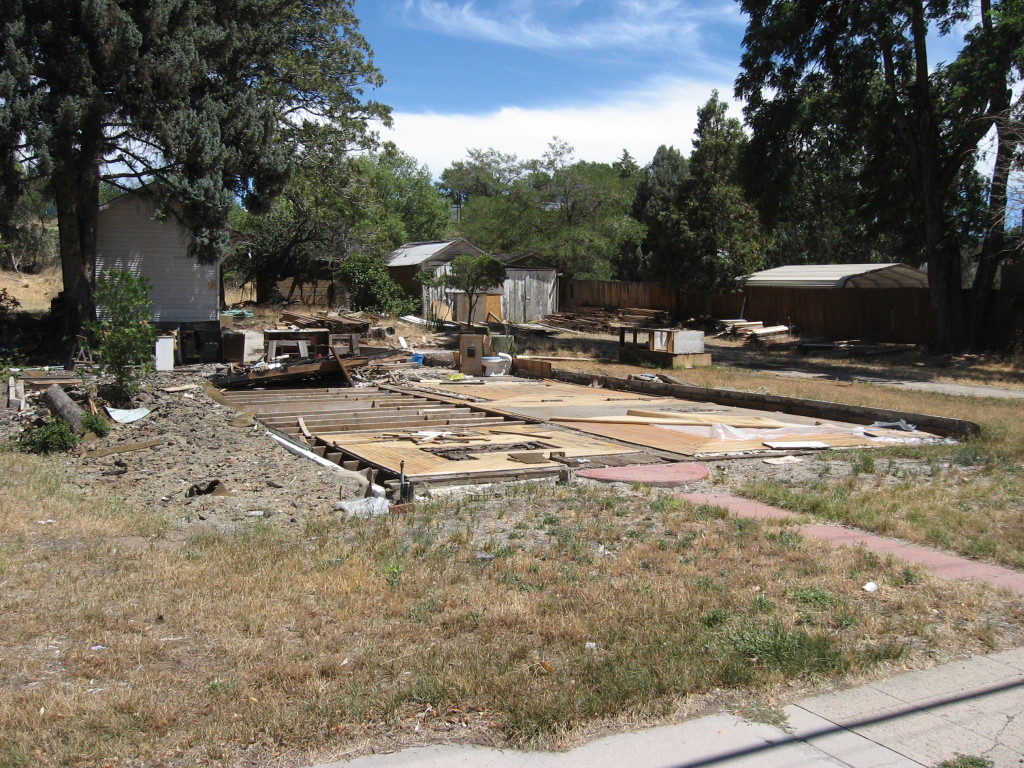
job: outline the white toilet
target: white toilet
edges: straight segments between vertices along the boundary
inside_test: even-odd
[[[498,376],[507,374],[510,369],[512,361],[511,355],[504,353],[499,353],[495,356],[486,356],[479,358],[483,367],[483,376]]]

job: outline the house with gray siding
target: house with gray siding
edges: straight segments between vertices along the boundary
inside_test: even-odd
[[[96,277],[109,270],[119,270],[147,278],[150,284],[154,323],[165,327],[187,324],[219,324],[220,296],[220,263],[204,264],[198,262],[187,253],[192,235],[172,214],[156,219],[158,201],[155,195],[147,194],[144,187],[140,192],[124,194],[101,206],[97,224]]]

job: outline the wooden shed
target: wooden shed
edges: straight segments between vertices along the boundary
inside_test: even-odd
[[[442,303],[456,320],[467,321],[468,302],[459,299],[459,292],[440,286],[424,286],[414,281],[413,276],[422,269],[429,269],[439,276],[446,273],[452,260],[461,255],[484,255],[484,251],[464,238],[427,243],[408,243],[390,254],[387,261],[390,274],[409,295],[421,299],[424,314],[431,314],[436,301]],[[519,259],[501,259],[506,265],[506,278],[502,285],[489,292],[477,302],[474,320],[483,321],[489,314],[508,322],[527,322],[557,311],[558,301],[558,275],[554,268],[522,265]]]
[[[97,223],[96,276],[107,270],[120,270],[149,279],[154,323],[165,325],[218,323],[220,304],[220,263],[202,264],[189,255],[188,250],[192,235],[174,216],[168,215],[160,219],[155,218],[158,205],[157,196],[147,193],[144,188],[137,193],[124,194],[101,206]]]

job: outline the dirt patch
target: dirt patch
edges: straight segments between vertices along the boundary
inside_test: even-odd
[[[234,427],[230,422],[239,414],[211,400],[200,387],[206,370],[153,375],[136,399],[136,406],[152,410],[141,422],[114,426],[111,435],[86,445],[66,458],[67,481],[88,493],[94,490],[115,495],[132,508],[158,510],[180,530],[202,525],[219,529],[258,523],[292,526],[335,514],[333,503],[355,495],[356,484],[308,460],[293,455],[273,443],[260,426]],[[204,489],[217,479],[227,489],[228,495],[187,495],[194,486]],[[9,411],[0,423],[0,433],[16,434],[21,425]],[[100,455],[110,451],[152,442],[151,447]],[[193,384],[196,388],[178,392],[167,392],[163,389]],[[43,406],[33,412],[39,417],[45,413]]]

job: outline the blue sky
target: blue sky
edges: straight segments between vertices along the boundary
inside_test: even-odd
[[[650,161],[659,144],[669,144],[689,153],[698,108],[716,88],[723,99],[731,100],[746,22],[735,0],[356,0],[355,9],[387,84],[372,96],[394,108],[394,129],[380,132],[429,168],[435,177],[470,148],[492,148],[527,159],[540,157],[554,135],[574,146],[577,159],[611,162],[626,148],[642,165]],[[931,42],[932,63],[954,57],[963,35],[955,34]],[[733,104],[732,115],[741,116],[740,104]]]
[[[723,98],[731,98],[745,23],[735,2],[718,0],[357,0],[355,9],[387,84],[372,95],[394,108],[395,129],[381,133],[430,168],[435,177],[453,161],[464,157],[469,147],[493,148],[525,158],[540,157],[553,135],[571,143],[579,159],[612,162],[627,148],[642,165],[650,160],[659,144],[672,144],[688,152],[698,109],[716,87]]]

